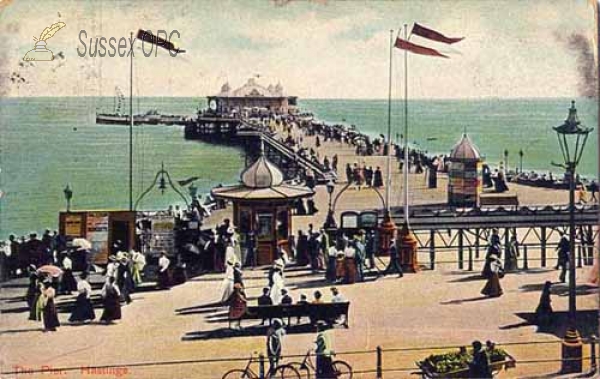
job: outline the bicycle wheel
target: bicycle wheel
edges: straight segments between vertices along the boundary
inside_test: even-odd
[[[292,362],[287,365],[294,367],[293,368],[299,373],[301,378],[311,379],[310,378],[310,371],[308,367],[300,362]]]
[[[336,374],[336,378],[341,379],[352,379],[353,375],[352,369],[350,365],[343,361],[335,361],[331,363]]]
[[[295,368],[290,365],[286,364],[287,365],[282,365],[277,367],[272,374],[268,375],[267,379],[301,379],[299,373]]]
[[[232,369],[224,374],[222,378],[223,379],[253,379],[257,377],[251,374],[248,370],[238,369]]]

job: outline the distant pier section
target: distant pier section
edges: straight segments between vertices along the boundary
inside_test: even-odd
[[[187,123],[185,127],[185,138],[191,140],[201,140],[209,142],[242,146],[247,153],[246,162],[255,161],[262,147],[268,159],[282,169],[286,180],[305,179],[307,174],[312,174],[317,183],[324,183],[336,179],[335,174],[327,169],[321,164],[300,155],[276,138],[276,133],[273,129],[272,124],[282,125],[283,121],[294,116],[297,111],[296,103],[297,97],[283,95],[283,90],[280,84],[265,87],[260,85],[252,78],[240,88],[232,91],[228,83],[223,84],[220,94],[207,97],[209,108],[199,113],[197,118]]]

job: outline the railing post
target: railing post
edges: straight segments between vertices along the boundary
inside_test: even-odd
[[[475,258],[478,259],[480,258],[480,230],[481,229],[477,228],[475,230],[476,237],[475,235]]]
[[[528,270],[528,247],[529,246],[525,245],[523,247],[523,270]]]
[[[547,238],[546,227],[542,227],[541,230],[541,238],[540,236],[541,242],[541,267],[546,267],[546,240]]]
[[[463,259],[464,261],[463,240],[463,230],[459,228],[458,233],[458,269],[461,270],[464,268]]]
[[[591,335],[590,338],[590,372],[593,374],[597,372],[596,350],[596,346],[597,338],[595,335]]]
[[[435,268],[435,231],[431,229],[430,234],[430,244],[429,248],[430,262],[430,269],[433,271]]]
[[[377,354],[376,361],[376,379],[383,379],[382,371],[382,348],[379,346],[377,346],[376,351],[376,356]]]
[[[259,379],[265,379],[265,358],[263,354],[261,353],[259,356]]]
[[[577,267],[580,268],[582,267],[582,245],[578,245],[577,248]]]
[[[468,271],[473,271],[473,253],[472,248],[470,245],[468,248]]]

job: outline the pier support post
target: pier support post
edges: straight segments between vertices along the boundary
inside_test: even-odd
[[[470,245],[468,248],[468,271],[473,271],[473,253],[472,248]]]
[[[376,351],[376,379],[383,379],[383,378],[382,371],[383,373],[382,364],[382,348],[379,346],[377,346]]]
[[[505,261],[508,258],[510,249],[510,228],[506,228],[504,234],[504,256],[502,257]]]
[[[528,270],[528,247],[529,246],[525,245],[523,247],[523,270]]]
[[[582,245],[578,245],[577,248],[577,267],[580,268],[582,267],[582,255],[583,247]]]

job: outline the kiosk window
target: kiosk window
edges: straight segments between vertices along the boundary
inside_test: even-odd
[[[273,223],[273,215],[269,213],[265,213],[263,214],[258,214],[258,226],[257,235],[259,239],[266,240],[273,240],[273,233],[272,229]]]

